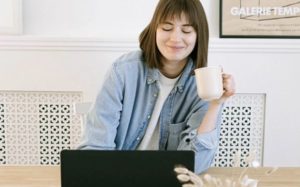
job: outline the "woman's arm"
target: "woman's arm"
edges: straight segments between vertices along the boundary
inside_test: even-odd
[[[88,113],[86,123],[84,127],[83,137],[79,149],[100,149],[110,150],[115,149],[115,138],[117,133],[117,129],[122,109],[123,87],[122,79],[118,76],[115,64],[108,73],[104,82],[102,88],[98,94],[92,110]]]
[[[209,106],[208,110],[199,126],[198,130],[198,134],[205,133],[209,132],[216,128],[217,121],[218,115],[221,109],[224,102],[231,96],[235,93],[235,83],[232,75],[227,74],[223,74],[223,87],[224,91],[223,95],[219,99],[211,101],[209,104]]]
[[[208,103],[208,109],[204,111],[205,105],[201,106],[190,118],[187,122],[188,128],[181,133],[181,141],[178,147],[178,150],[193,150],[195,153],[195,172],[200,173],[208,169],[211,165],[213,161],[218,145],[220,132],[221,118],[222,107],[225,101],[231,96],[235,93],[235,85],[234,80],[232,76],[224,73],[223,78],[224,92],[221,98],[217,100],[214,100]],[[196,121],[200,121],[200,125],[199,122],[195,123]]]

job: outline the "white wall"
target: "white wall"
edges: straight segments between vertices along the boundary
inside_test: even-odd
[[[0,36],[0,90],[59,91],[83,91],[85,101],[92,101],[101,84],[103,76],[111,63],[121,54],[138,48],[137,39],[140,32],[150,19],[153,11],[158,0],[113,0],[107,1],[98,0],[24,0],[24,36]],[[264,154],[264,165],[269,166],[300,166],[300,125],[298,119],[300,108],[300,103],[297,98],[300,94],[300,88],[297,82],[300,78],[300,44],[299,40],[251,39],[218,39],[218,12],[219,8],[218,1],[203,1],[210,24],[212,38],[210,47],[209,64],[221,64],[225,71],[234,74],[237,84],[237,92],[242,93],[266,93],[266,110]]]
[[[25,0],[24,3],[25,13],[24,20],[25,34],[75,37],[99,37],[103,39],[115,40],[124,39],[137,39],[137,35],[146,25],[150,19],[155,6],[158,1],[156,0],[111,0],[107,1],[103,0]]]
[[[140,33],[150,20],[158,0],[111,0],[108,2],[104,0],[41,0],[26,0],[26,3],[24,0],[24,30],[25,34],[34,35],[78,37],[99,37],[106,40],[118,40],[122,39],[129,40],[137,40],[138,34]],[[218,36],[218,13],[219,1],[203,1],[203,6],[205,7],[209,21],[212,36]]]

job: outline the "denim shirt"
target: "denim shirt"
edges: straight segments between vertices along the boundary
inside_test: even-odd
[[[157,83],[159,78],[158,69],[148,67],[144,62],[141,51],[135,51],[122,56],[114,62],[104,81],[102,88],[98,94],[93,107],[87,116],[82,142],[79,148],[84,149],[113,150],[135,150],[141,141],[146,131],[159,91]],[[191,75],[194,65],[192,59],[190,59],[184,69],[181,76],[166,100],[162,108],[159,119],[160,131],[159,150],[193,150],[195,153],[195,172],[199,173],[209,168],[212,163],[218,145],[221,117],[220,113],[214,131],[202,134],[197,134],[197,130],[208,108],[208,103],[200,99],[197,94],[197,90],[194,76]]]

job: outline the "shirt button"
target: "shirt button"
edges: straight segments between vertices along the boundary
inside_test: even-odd
[[[152,96],[157,97],[157,94],[156,93]]]
[[[149,115],[146,117],[149,119],[152,117]]]
[[[140,140],[140,137],[137,137],[136,141],[137,139],[137,141]]]

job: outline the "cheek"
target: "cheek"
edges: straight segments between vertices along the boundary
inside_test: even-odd
[[[157,32],[156,37],[156,45],[158,49],[160,52],[161,54],[163,50],[163,42],[162,35]]]
[[[166,40],[166,35],[164,33],[158,32],[157,31],[156,38],[156,42],[159,43],[157,42],[162,42]]]
[[[156,34],[156,40],[157,46],[159,44],[161,39],[160,40],[161,36],[161,35],[159,31],[157,31]]]
[[[159,49],[160,49],[161,44],[161,40],[159,35],[156,35],[156,44]]]
[[[156,39],[156,44],[159,50],[162,50],[164,48],[166,40],[167,41],[168,40],[166,34],[161,33],[157,32]]]
[[[197,39],[196,35],[194,36],[192,36],[187,39],[187,41],[190,45],[194,47],[196,43]]]

